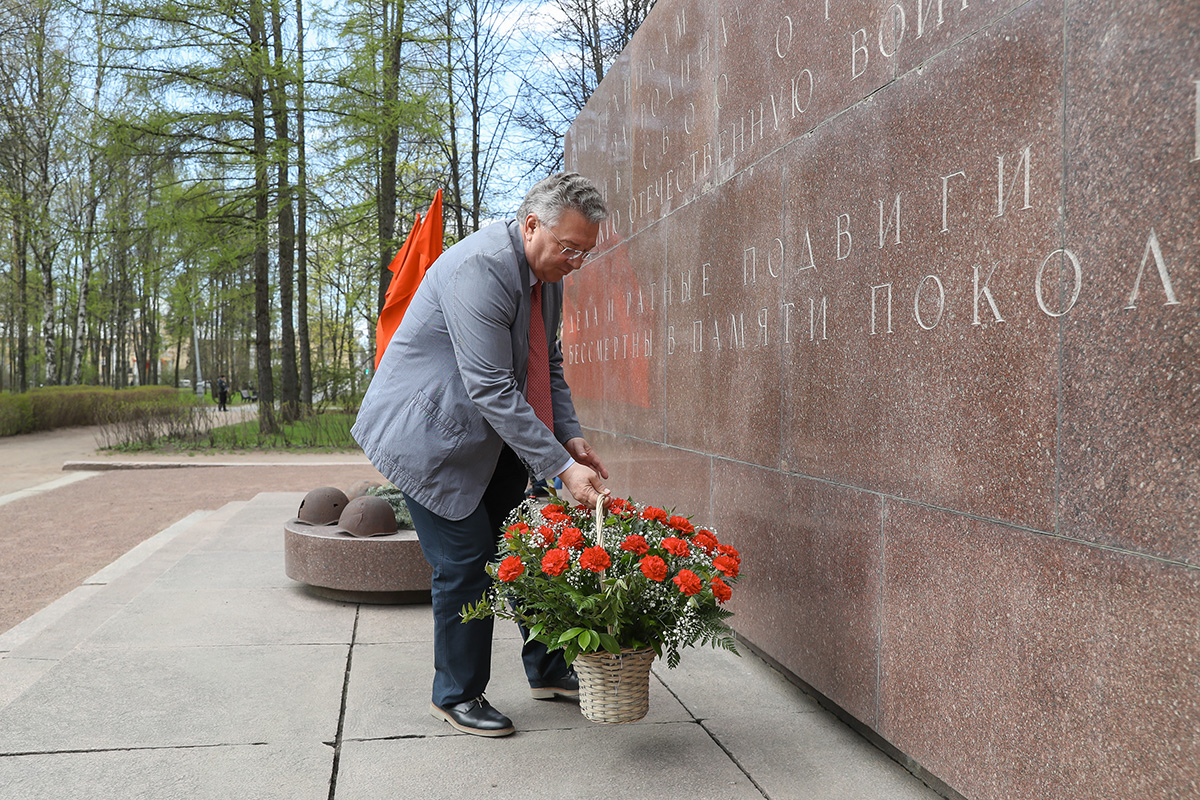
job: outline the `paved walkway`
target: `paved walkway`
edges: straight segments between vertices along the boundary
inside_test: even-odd
[[[462,735],[427,714],[432,671],[430,607],[343,604],[314,596],[284,575],[282,523],[293,515],[305,491],[256,491],[248,498],[210,504],[204,490],[213,482],[246,486],[290,469],[328,478],[333,466],[275,466],[92,473],[76,483],[42,491],[0,506],[0,512],[35,506],[51,518],[67,507],[64,497],[85,487],[104,487],[93,499],[133,479],[146,492],[175,479],[173,502],[192,506],[0,636],[0,796],[7,798],[274,798],[328,800],[475,798],[717,798],[933,800],[937,795],[750,653],[741,658],[710,650],[689,650],[677,670],[654,667],[649,716],[634,725],[603,726],[585,720],[574,703],[533,701],[522,682],[515,626],[499,623],[489,700],[514,719],[519,733],[498,741]],[[332,486],[372,470],[352,463]],[[131,526],[137,515],[125,506],[117,512]]]

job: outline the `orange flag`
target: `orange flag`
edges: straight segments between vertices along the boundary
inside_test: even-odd
[[[418,215],[411,232],[400,250],[389,266],[389,270],[393,273],[377,323],[375,365],[377,369],[387,345],[398,327],[425,273],[443,251],[442,189],[438,189],[424,220]]]

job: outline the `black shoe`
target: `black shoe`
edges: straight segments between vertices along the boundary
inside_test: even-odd
[[[564,677],[554,681],[545,686],[531,687],[531,694],[534,699],[545,700],[552,700],[558,697],[577,700],[579,696],[579,685],[576,673],[572,669]]]
[[[510,719],[492,707],[482,695],[474,699],[442,708],[431,702],[430,712],[433,717],[444,720],[457,730],[474,735],[489,737],[502,737],[514,733],[515,729]]]

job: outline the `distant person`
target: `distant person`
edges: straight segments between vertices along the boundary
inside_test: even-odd
[[[226,411],[229,397],[229,385],[225,375],[221,375],[218,379],[216,386],[216,391],[219,409],[221,411]]]
[[[559,476],[576,500],[593,506],[609,493],[601,480],[609,475],[583,436],[564,376],[558,330],[562,312],[562,278],[580,268],[595,244],[607,210],[594,184],[576,173],[558,173],[537,183],[527,194],[516,217],[491,224],[446,250],[429,269],[388,346],[363,400],[352,433],[376,468],[403,492],[424,553],[433,568],[434,668],[431,714],[463,732],[492,738],[513,733],[512,721],[490,705],[483,695],[490,678],[493,619],[461,623],[462,606],[480,601],[492,581],[484,566],[495,557],[500,527],[508,514],[523,501],[531,472],[539,480]],[[523,662],[533,698],[578,698],[578,680],[559,652],[534,641],[524,644]]]

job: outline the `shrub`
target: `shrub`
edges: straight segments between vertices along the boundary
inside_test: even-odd
[[[160,386],[148,386],[117,390],[105,387],[86,386],[36,388],[24,394],[0,393],[0,435],[10,435],[75,426],[105,424],[122,413],[120,409],[137,408],[141,409],[172,408],[191,402],[172,387]]]

